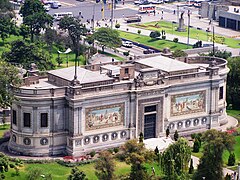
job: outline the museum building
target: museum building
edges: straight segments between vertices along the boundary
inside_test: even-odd
[[[186,135],[212,128],[217,128],[221,125],[227,123],[226,108],[226,82],[228,70],[226,60],[212,57],[192,57],[173,59],[162,56],[155,56],[132,61],[104,63],[79,67],[71,67],[49,71],[45,76],[40,76],[37,70],[33,68],[29,72],[29,77],[24,78],[24,82],[20,88],[12,88],[18,100],[12,104],[11,137],[8,146],[9,150],[18,154],[34,156],[44,156],[64,154],[79,156],[90,152],[120,146],[129,139],[137,138],[142,131],[145,139],[165,136],[165,132],[168,127],[172,134],[176,129],[181,135]]]

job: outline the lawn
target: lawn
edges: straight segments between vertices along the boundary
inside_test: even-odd
[[[14,172],[16,172],[12,169],[9,169],[9,171],[3,174],[7,175],[6,176],[6,179],[19,180],[26,180],[27,172],[34,168],[38,168],[42,170],[43,172],[43,174],[51,174],[53,179],[54,180],[66,180],[70,173],[72,168],[63,166],[58,164],[59,163],[50,163],[46,164],[24,164],[23,167],[20,167],[20,176],[13,176]],[[89,180],[97,180],[97,178],[95,174],[95,169],[94,167],[95,163],[89,163],[91,164],[87,164],[78,166],[78,168],[84,172]],[[116,169],[115,174],[119,176],[122,175],[124,175],[130,172],[130,165],[128,165],[124,162],[121,162],[117,161],[116,164]]]
[[[170,22],[166,21],[160,21],[156,22],[149,22],[142,24],[136,24],[130,25],[137,28],[146,29],[153,31],[157,30],[161,32],[163,30],[164,30],[169,34],[173,34],[179,36],[187,37],[188,35],[188,31],[182,32],[175,31],[177,30],[178,24],[174,24]],[[190,28],[190,38],[196,39],[204,41],[211,41],[212,37],[212,35],[209,31],[209,33],[203,30],[199,30],[194,28]],[[222,43],[228,45],[229,47],[236,48],[240,48],[240,40],[235,39],[222,36],[218,35],[215,35],[215,41],[218,43]]]
[[[171,41],[158,39],[153,39],[148,36],[141,35],[127,32],[121,31],[119,31],[120,35],[120,37],[125,39],[130,40],[134,42],[146,45],[150,47],[155,48],[159,50],[162,50],[167,47],[171,49],[169,50],[184,49],[188,49],[188,46],[185,44],[179,43],[175,43]]]
[[[233,117],[237,119],[239,123],[240,121],[240,110],[227,110],[227,113],[228,115]]]
[[[4,125],[0,125],[0,138],[3,136],[4,132],[8,131],[10,128],[10,124],[6,124]]]

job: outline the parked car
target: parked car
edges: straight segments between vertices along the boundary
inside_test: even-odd
[[[152,49],[147,49],[143,51],[143,54],[152,54],[156,52]]]
[[[132,48],[133,44],[132,42],[128,41],[123,41],[122,44],[122,46],[129,48]]]
[[[47,13],[50,9],[50,5],[48,4],[49,5],[44,5],[44,8]]]
[[[54,2],[51,4],[51,8],[56,9],[60,8],[59,7],[58,2]]]
[[[153,4],[160,4],[164,3],[164,0],[151,0],[150,2]]]
[[[133,4],[138,5],[146,5],[151,3],[147,0],[138,0],[133,2],[135,3]]]

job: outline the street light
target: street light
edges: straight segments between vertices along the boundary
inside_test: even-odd
[[[172,21],[172,35],[173,33],[173,24],[177,24],[176,23],[175,21]]]

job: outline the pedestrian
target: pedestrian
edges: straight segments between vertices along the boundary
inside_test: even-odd
[[[175,14],[175,9],[173,12],[174,16]]]
[[[123,0],[122,3],[123,6],[125,4],[125,0]]]
[[[209,24],[210,26],[212,21],[210,19]]]
[[[124,14],[122,16],[124,19]]]
[[[156,11],[154,10],[153,12],[155,17]]]
[[[152,168],[152,173],[154,177],[155,175],[155,170],[153,166]]]

